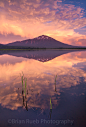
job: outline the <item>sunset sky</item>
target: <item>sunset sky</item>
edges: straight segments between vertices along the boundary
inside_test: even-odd
[[[64,43],[75,45],[86,46],[86,0],[0,0],[0,43],[2,44],[6,44],[11,42],[25,40],[25,39],[29,39],[37,37],[41,35],[47,35],[54,38],[55,39]]]

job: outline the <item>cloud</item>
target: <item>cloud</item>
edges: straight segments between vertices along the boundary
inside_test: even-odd
[[[4,7],[4,3],[0,1],[0,7]]]
[[[73,29],[81,28],[85,26],[86,26],[86,18],[82,16],[84,16],[84,9],[76,6],[72,4],[63,4],[61,0],[39,0],[18,0],[20,1],[14,0],[3,0],[1,5],[4,5],[1,12],[0,13],[0,33],[5,35],[11,33],[15,35],[21,35],[19,36],[24,37],[31,38],[36,37],[43,34],[52,35],[54,38],[54,34],[52,33],[55,33],[56,38],[60,37],[60,36],[64,38],[65,37],[71,36],[75,37],[75,35],[78,36],[82,36],[73,31],[75,30]],[[49,22],[50,21],[52,22]]]
[[[19,35],[15,35],[11,33],[12,34],[7,34],[3,35],[5,34],[0,34],[0,43],[1,41],[4,45],[4,42],[6,44],[12,42],[24,40],[28,39],[26,37],[22,37]]]

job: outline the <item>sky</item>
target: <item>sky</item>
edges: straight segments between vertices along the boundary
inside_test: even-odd
[[[46,35],[51,37],[61,42],[72,45],[81,46],[86,46],[86,0],[0,0],[0,42],[1,44],[5,44],[17,41],[23,41],[21,40],[31,39],[37,37],[41,35]]]

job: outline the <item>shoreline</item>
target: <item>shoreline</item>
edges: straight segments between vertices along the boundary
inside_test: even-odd
[[[7,50],[13,50],[24,51],[29,50],[27,51],[36,50],[86,50],[86,48],[21,48],[23,49],[19,48],[14,48],[10,49],[9,47],[9,49],[5,48],[7,49],[3,48],[5,49],[0,49],[0,51],[1,51],[5,50],[3,51]]]

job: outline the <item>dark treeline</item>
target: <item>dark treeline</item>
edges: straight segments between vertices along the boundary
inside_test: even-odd
[[[35,47],[37,48],[33,47],[26,47],[22,46],[24,47],[20,46],[8,46],[4,45],[3,47],[1,44],[0,49],[1,50],[31,50],[38,49],[36,50],[45,49],[43,50],[48,49],[86,49],[86,47],[78,47],[64,48],[63,47],[57,48],[43,48]]]
[[[0,50],[9,50],[18,49],[16,50],[20,49],[18,50],[25,50],[23,49],[27,50],[38,49],[47,49],[45,48],[37,48],[39,47],[36,48],[32,47],[28,47],[16,46],[2,46],[1,48],[0,46]]]

